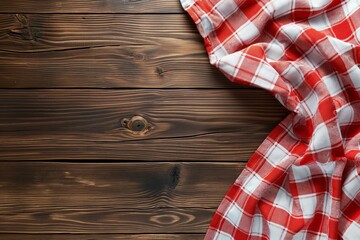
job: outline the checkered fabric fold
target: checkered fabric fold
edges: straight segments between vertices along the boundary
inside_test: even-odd
[[[250,159],[246,167],[230,188],[215,214],[205,237],[206,240],[285,239],[360,239],[360,48],[360,0],[180,0],[184,9],[190,14],[204,40],[211,64],[215,66],[233,82],[259,87],[271,92],[278,101],[291,112],[269,135]]]

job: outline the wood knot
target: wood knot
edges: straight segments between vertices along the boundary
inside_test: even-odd
[[[150,219],[151,222],[154,222],[160,225],[171,225],[176,223],[180,221],[181,219],[180,217],[174,214],[163,214],[159,215],[151,216]]]
[[[160,67],[156,67],[156,72],[159,76],[163,76],[165,72],[165,70],[164,69]]]
[[[28,24],[29,26],[29,20],[27,16],[28,15],[20,14],[15,14],[16,19],[22,24],[27,26]]]
[[[9,29],[8,34],[11,36],[25,40],[36,41],[38,40],[39,36],[39,32],[31,26],[30,21],[27,15],[20,14],[16,14],[15,16],[19,24],[17,24],[17,26],[15,28]]]
[[[144,118],[140,116],[133,116],[131,119],[125,118],[121,120],[121,122],[122,126],[134,132],[146,132],[150,129],[150,125],[148,121]]]
[[[176,165],[170,170],[170,172],[169,176],[170,174],[169,188],[171,189],[175,189],[178,184],[180,180],[180,166]]]

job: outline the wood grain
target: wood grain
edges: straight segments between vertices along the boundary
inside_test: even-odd
[[[105,234],[101,235],[97,234],[88,234],[90,235],[82,234],[0,234],[0,239],[9,240],[204,240],[204,234]]]
[[[230,186],[235,180],[245,165],[245,163],[230,163],[214,162],[210,163],[190,162],[178,162],[174,163],[168,162],[141,162],[133,163],[129,162],[115,163],[91,163],[83,162],[79,163],[43,162],[29,162],[7,163],[2,162],[0,170],[0,188],[2,193],[0,197],[0,207],[18,206],[25,207],[32,206],[42,208],[48,207],[56,209],[56,204],[72,208],[79,207],[90,208],[90,206],[115,208],[120,209],[175,208],[216,208]]]
[[[215,211],[211,209],[183,208],[169,209],[165,208],[159,209],[124,209],[110,208],[106,206],[102,207],[91,206],[90,208],[79,207],[75,208],[56,206],[56,209],[52,209],[48,206],[45,208],[38,208],[34,211],[33,207],[18,207],[15,209],[1,209],[1,213],[0,218],[1,222],[0,231],[4,233],[9,233],[13,232],[20,233],[205,233],[208,226]]]
[[[163,15],[138,15],[88,14],[84,15],[60,14],[2,14],[0,18],[0,70],[1,74],[0,88],[237,88],[242,86],[238,84],[233,84],[210,65],[202,39],[192,22],[184,15],[166,15],[166,22]]]
[[[67,90],[0,90],[0,143],[1,160],[48,160],[52,159],[135,160],[187,160],[191,161],[198,160],[246,161],[276,124],[283,119],[287,112],[271,95],[261,90],[185,90]],[[143,118],[146,126],[138,131],[123,122],[131,120],[135,116]]]
[[[2,0],[0,3],[0,13],[184,13],[181,7],[179,0],[120,0],[122,1],[116,0],[49,0],[45,1],[31,0]]]
[[[0,163],[0,174],[0,223],[0,233],[152,233],[178,233],[183,232],[204,233],[217,206],[231,185],[244,167],[244,163],[108,163],[104,164],[86,163],[47,163],[23,162],[21,163]]]
[[[0,6],[0,240],[101,240],[105,239],[180,240],[201,240],[215,211],[226,192],[245,166],[245,162],[250,157],[273,127],[288,114],[271,95],[262,91],[230,83],[222,74],[210,66],[203,42],[194,24],[181,8],[179,0],[26,0],[1,0]]]

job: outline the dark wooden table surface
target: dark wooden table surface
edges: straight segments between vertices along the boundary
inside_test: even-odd
[[[232,84],[209,64],[202,40],[191,20],[181,8],[177,0],[3,0],[0,3],[0,234],[0,240],[31,240],[170,239],[181,240],[202,239],[214,212],[228,189],[239,174],[249,158],[270,131],[287,113],[270,94],[260,90]]]

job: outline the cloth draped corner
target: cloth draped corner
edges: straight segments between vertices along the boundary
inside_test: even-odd
[[[280,103],[290,111],[289,115],[275,127],[249,160],[246,167],[229,190],[216,211],[204,240],[287,239],[360,239],[360,45],[360,0],[180,0],[183,7],[191,17],[203,38],[210,62],[233,82],[257,87],[270,91]]]

